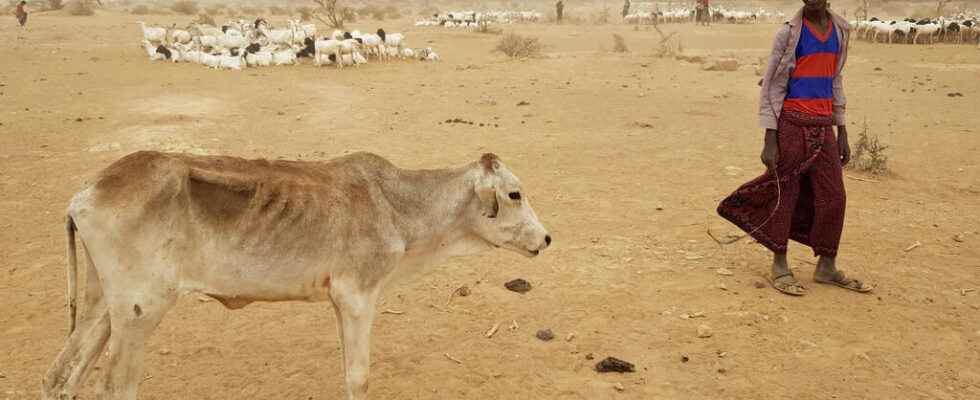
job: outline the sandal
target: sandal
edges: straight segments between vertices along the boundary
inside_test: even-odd
[[[769,281],[773,288],[782,293],[793,296],[802,296],[806,294],[806,288],[799,282],[796,279],[792,272],[788,272],[778,276],[772,277]],[[788,277],[791,279],[782,279]]]
[[[818,283],[833,285],[849,290],[861,293],[868,293],[874,290],[875,286],[866,284],[856,279],[848,278],[843,272],[838,270],[831,280],[827,280],[819,278],[815,275],[813,280]]]

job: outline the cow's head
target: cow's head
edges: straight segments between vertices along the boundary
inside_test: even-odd
[[[508,249],[529,257],[535,256],[550,245],[551,237],[538,219],[521,187],[519,179],[493,154],[484,154],[479,162],[481,173],[474,188],[480,204],[481,215],[477,218],[476,233],[491,245]]]

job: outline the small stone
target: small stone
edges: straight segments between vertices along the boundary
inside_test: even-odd
[[[594,356],[593,353],[589,353],[585,355],[586,360],[594,360]],[[978,332],[978,335],[980,335],[980,332]]]
[[[553,340],[555,336],[553,332],[549,329],[544,329],[538,331],[535,336],[539,339],[543,341],[549,341]]]
[[[625,387],[620,383],[618,383],[618,382],[614,384],[615,391],[616,390],[620,392],[621,392],[625,391]]]
[[[726,357],[728,353],[724,351],[720,351],[720,350],[716,352],[716,353],[719,358],[724,358]]]
[[[717,288],[723,291],[727,291],[728,289],[726,285],[722,283],[723,284],[720,284],[716,285]]]
[[[171,354],[171,350],[167,349],[160,349],[158,352],[158,354],[166,356],[167,355]]]
[[[0,379],[6,378],[5,374],[1,372],[0,373]]]
[[[732,276],[733,274],[733,272],[727,268],[721,267],[716,270],[717,274],[724,276]]]
[[[464,285],[460,287],[457,290],[458,295],[462,297],[466,297],[470,295],[471,291],[468,286]]]
[[[686,363],[690,360],[689,356],[685,355],[682,355],[681,357],[681,361],[682,363]]]
[[[721,374],[725,374],[727,371],[727,369],[722,367],[717,369],[717,372]]]
[[[531,284],[523,279],[519,278],[505,283],[505,287],[509,290],[519,293],[525,293],[531,290],[532,288]]]
[[[697,337],[700,338],[709,338],[713,336],[713,332],[709,326],[705,324],[702,324],[698,326],[697,331]]]
[[[760,289],[762,289],[766,287],[766,284],[762,281],[755,281],[753,284],[755,288]]]
[[[962,243],[965,241],[964,235],[962,234],[958,234],[953,237],[953,240],[957,242]]]
[[[519,101],[521,102],[517,103],[517,106],[526,106],[530,105],[530,103],[526,101]]]

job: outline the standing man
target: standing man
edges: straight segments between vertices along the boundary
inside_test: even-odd
[[[631,6],[631,1],[629,0],[625,0],[624,3],[622,11],[622,17],[625,18],[629,13]]]
[[[28,14],[25,9],[26,5],[26,1],[20,1],[16,7],[14,14],[16,17],[20,26],[21,27],[25,27],[27,20]]]
[[[563,15],[564,5],[562,0],[558,0],[555,5],[556,9],[556,20],[559,25],[562,21]]]
[[[710,8],[710,0],[698,0],[698,10],[699,22],[709,27],[712,18]]]
[[[807,290],[794,276],[787,262],[787,244],[790,239],[809,246],[819,258],[813,278],[816,283],[829,284],[862,293],[873,291],[873,286],[848,277],[836,267],[836,258],[844,220],[845,202],[842,168],[851,159],[845,122],[845,98],[841,75],[847,56],[850,26],[845,20],[829,11],[827,0],[803,0],[804,7],[777,32],[762,86],[759,115],[765,138],[761,159],[769,171],[739,188],[718,206],[719,214],[744,230],[774,254],[770,282],[775,289],[785,294],[802,296]],[[834,124],[837,128],[836,138],[833,129]]]

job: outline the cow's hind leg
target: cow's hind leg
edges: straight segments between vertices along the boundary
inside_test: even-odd
[[[370,366],[370,338],[376,303],[380,291],[380,287],[368,289],[358,287],[352,282],[336,281],[331,286],[331,297],[332,303],[338,316],[338,329],[340,333],[343,350],[348,400],[361,400],[366,398],[368,387],[368,378]]]
[[[143,380],[144,343],[159,324],[165,314],[174,305],[177,295],[168,293],[165,287],[147,287],[132,283],[124,286],[124,292],[114,294],[112,290],[107,292],[111,331],[108,345],[109,352],[107,369],[102,388],[104,398],[108,400],[136,400],[138,387]]]
[[[109,316],[105,305],[101,283],[90,257],[88,262],[86,290],[83,308],[86,313],[67,340],[65,346],[44,377],[42,391],[44,399],[73,398],[94,364],[104,349],[110,333]]]

